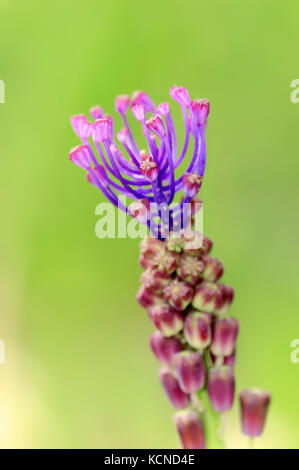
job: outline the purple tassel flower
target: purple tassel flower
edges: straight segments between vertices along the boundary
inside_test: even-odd
[[[123,122],[123,128],[116,134],[121,146],[121,150],[114,138],[114,123],[112,118],[104,114],[101,106],[94,106],[90,112],[94,122],[90,121],[82,114],[71,117],[71,123],[76,134],[81,140],[83,146],[80,151],[76,148],[70,151],[70,159],[81,168],[88,171],[90,181],[99,188],[112,204],[118,206],[118,195],[123,195],[137,201],[146,199],[151,203],[161,204],[165,203],[169,205],[178,191],[185,189],[185,199],[174,208],[170,210],[169,221],[169,227],[170,231],[175,227],[179,230],[185,226],[186,222],[182,216],[183,203],[190,203],[200,188],[205,168],[206,157],[205,130],[209,109],[209,105],[200,105],[190,99],[188,91],[183,87],[173,87],[170,93],[171,97],[181,106],[185,128],[185,143],[180,153],[178,149],[176,133],[169,105],[166,101],[156,107],[146,93],[140,91],[134,93],[132,100],[126,95],[121,95],[116,98],[115,107]],[[148,150],[139,149],[133,136],[127,116],[130,106],[134,117],[141,125],[142,131],[145,137],[145,146]],[[193,140],[193,154],[186,172],[176,179],[175,172],[184,160],[191,140]],[[151,221],[147,219],[141,221],[150,227],[155,237],[163,239],[163,231],[160,223],[154,222],[154,213]],[[132,214],[129,206],[119,205],[120,209]],[[101,166],[105,169],[106,174],[99,170]],[[155,113],[151,116],[147,116],[148,113]],[[204,107],[204,112],[199,109]]]
[[[233,403],[235,383],[233,369],[235,358],[235,347],[238,331],[238,322],[234,317],[225,317],[234,299],[233,287],[219,283],[224,270],[221,261],[210,255],[214,243],[209,238],[195,230],[196,216],[203,206],[203,202],[197,196],[203,182],[206,163],[206,149],[205,134],[210,108],[208,99],[192,99],[186,87],[173,86],[170,91],[170,97],[181,110],[184,126],[184,139],[181,145],[177,139],[177,133],[172,117],[172,104],[165,101],[156,106],[152,99],[143,91],[136,91],[131,98],[127,95],[118,95],[114,105],[122,124],[117,129],[112,117],[106,114],[99,105],[90,108],[90,120],[83,113],[71,117],[71,125],[80,143],[69,152],[70,161],[85,171],[87,181],[102,192],[109,202],[147,227],[149,235],[140,243],[139,263],[144,271],[140,277],[141,285],[137,295],[137,301],[147,312],[152,323],[157,329],[150,337],[150,346],[155,356],[164,367],[160,372],[161,383],[172,405],[178,409],[185,409],[175,414],[175,423],[184,449],[204,449],[206,444],[205,429],[210,420],[201,418],[209,412],[204,397],[208,398],[215,411],[221,413],[230,409]],[[243,432],[254,437],[262,432],[270,397],[267,393],[254,390],[245,390],[240,394]],[[137,121],[143,141],[142,146],[138,146],[129,122],[132,118]],[[181,199],[175,196],[179,193],[184,195]]]

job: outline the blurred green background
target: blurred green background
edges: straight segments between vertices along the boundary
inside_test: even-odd
[[[157,380],[157,363],[148,346],[148,336],[153,329],[145,312],[134,301],[141,271],[137,263],[138,240],[98,240],[94,234],[96,205],[104,200],[99,191],[87,184],[81,171],[69,163],[68,150],[79,143],[69,124],[70,113],[87,112],[92,105],[101,104],[107,112],[114,113],[114,95],[144,89],[158,102],[168,99],[169,88],[175,84],[188,86],[192,97],[208,97],[212,103],[207,134],[208,159],[205,183],[201,193],[205,203],[204,230],[215,242],[214,252],[226,265],[224,281],[235,287],[237,297],[230,312],[241,321],[236,372],[238,390],[254,385],[270,390],[273,397],[265,433],[256,443],[256,447],[299,447],[298,365],[290,362],[290,340],[299,337],[298,288],[298,202],[298,138],[299,106],[290,101],[290,82],[298,76],[299,4],[295,1],[274,2],[265,0],[237,1],[166,0],[138,1],[54,1],[49,2],[0,0],[0,77],[6,85],[6,104],[0,104],[1,200],[0,337],[6,344],[6,363],[0,365],[0,447],[47,447],[156,448],[179,447],[179,441],[171,419],[172,411]],[[229,413],[228,447],[247,447],[247,439],[240,434],[237,400],[233,412]],[[179,136],[183,137],[181,117],[175,113]]]

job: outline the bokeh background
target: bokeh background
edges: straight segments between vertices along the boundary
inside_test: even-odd
[[[224,281],[236,287],[236,298],[231,311],[241,322],[236,370],[238,390],[254,385],[271,390],[273,399],[264,435],[256,442],[255,447],[299,447],[298,365],[290,362],[291,341],[299,336],[298,287],[298,202],[298,140],[299,106],[290,101],[290,82],[298,76],[299,6],[297,0],[280,2],[253,0],[247,2],[214,0],[207,2],[201,0],[101,1],[53,0],[49,2],[0,0],[0,78],[6,82],[6,104],[0,104],[1,183],[0,188],[1,232],[0,304],[1,308],[0,337],[6,344],[6,362],[0,366],[0,447],[164,448],[180,446],[171,418],[173,412],[157,380],[157,363],[148,346],[148,337],[152,329],[146,314],[136,303],[135,295],[141,270],[137,263],[138,240],[99,240],[95,235],[95,206],[104,199],[97,190],[86,183],[83,173],[68,161],[68,150],[78,143],[69,125],[69,114],[87,111],[92,105],[101,104],[107,112],[114,113],[114,95],[145,89],[157,103],[168,98],[169,88],[175,84],[188,86],[192,97],[209,97],[211,106],[207,137],[208,159],[205,183],[201,195],[205,202],[204,223],[205,233],[215,241],[214,253],[226,264]],[[239,430],[238,401],[229,415],[228,447],[245,447],[248,443]],[[183,137],[181,117],[175,112],[179,136]]]

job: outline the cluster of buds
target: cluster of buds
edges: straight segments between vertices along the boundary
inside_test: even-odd
[[[202,184],[206,162],[205,134],[210,105],[207,99],[191,99],[186,88],[175,86],[170,89],[170,96],[181,108],[185,130],[185,137],[181,152],[178,151],[177,137],[168,102],[164,102],[156,106],[148,95],[141,91],[135,92],[131,98],[127,95],[121,95],[116,98],[115,106],[124,126],[115,134],[115,125],[112,116],[105,115],[100,105],[90,108],[91,121],[83,113],[71,117],[71,125],[82,143],[70,151],[69,158],[75,165],[86,171],[87,181],[101,191],[110,202],[140,222],[147,225],[152,235],[142,241],[141,246],[140,264],[144,269],[137,298],[140,305],[146,309],[150,319],[157,330],[150,337],[150,347],[161,365],[160,380],[172,405],[179,410],[175,416],[175,421],[183,446],[187,448],[205,448],[205,435],[200,398],[203,392],[207,392],[212,408],[219,413],[224,413],[232,407],[235,389],[234,371],[235,347],[239,325],[236,319],[227,314],[235,293],[232,288],[220,282],[223,271],[222,263],[210,255],[213,243],[210,239],[195,232],[189,236],[197,206],[203,204],[196,196]],[[270,398],[268,393],[253,389],[243,391],[241,395],[242,427],[245,435],[256,436],[262,432]],[[140,124],[145,141],[145,149],[140,149],[134,139],[128,119],[128,109]],[[186,169],[178,178],[176,174],[187,154],[192,141],[192,157]],[[134,200],[128,205],[119,202],[118,195],[123,195]],[[173,206],[175,195],[182,190],[184,197]],[[167,218],[165,226],[164,210],[167,206]],[[184,211],[186,204],[189,208],[187,218]]]
[[[150,319],[157,330],[150,337],[150,346],[161,366],[159,373],[161,383],[171,404],[179,411],[173,416],[183,447],[187,449],[200,449],[205,447],[205,433],[203,416],[204,410],[200,400],[203,393],[207,393],[211,406],[215,412],[222,414],[231,409],[234,401],[235,387],[234,371],[235,355],[235,348],[239,327],[238,320],[227,313],[233,300],[234,292],[232,288],[220,282],[223,271],[223,265],[219,260],[211,256],[212,242],[208,237],[203,236],[203,242],[200,248],[189,250],[185,237],[176,240],[172,238],[164,241],[149,237],[143,240],[140,245],[140,264],[144,269],[141,279],[141,286],[137,295],[137,300],[147,311]],[[262,432],[269,400],[269,393],[254,390],[244,390],[240,396],[243,433],[255,437]]]
[[[146,309],[151,320],[157,329],[150,337],[150,346],[157,359],[161,363],[160,378],[163,387],[172,405],[179,410],[175,416],[175,422],[184,448],[205,448],[204,427],[200,411],[196,407],[202,391],[207,390],[211,405],[216,412],[222,413],[230,409],[233,403],[235,386],[233,369],[235,356],[235,346],[239,326],[236,318],[226,315],[232,302],[234,293],[232,288],[219,282],[223,269],[222,263],[210,255],[212,241],[204,235],[202,246],[189,250],[185,237],[175,241],[173,238],[163,241],[148,237],[141,242],[139,263],[145,269],[141,277],[141,286],[136,299]]]

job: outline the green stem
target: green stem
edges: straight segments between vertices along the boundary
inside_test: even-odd
[[[222,449],[226,447],[223,437],[220,437],[220,432],[222,425],[222,421],[221,414],[218,413],[211,407],[208,395],[205,389],[198,393],[198,397],[201,402],[204,406],[204,410],[201,414],[205,432],[206,444],[206,449],[217,448]]]

